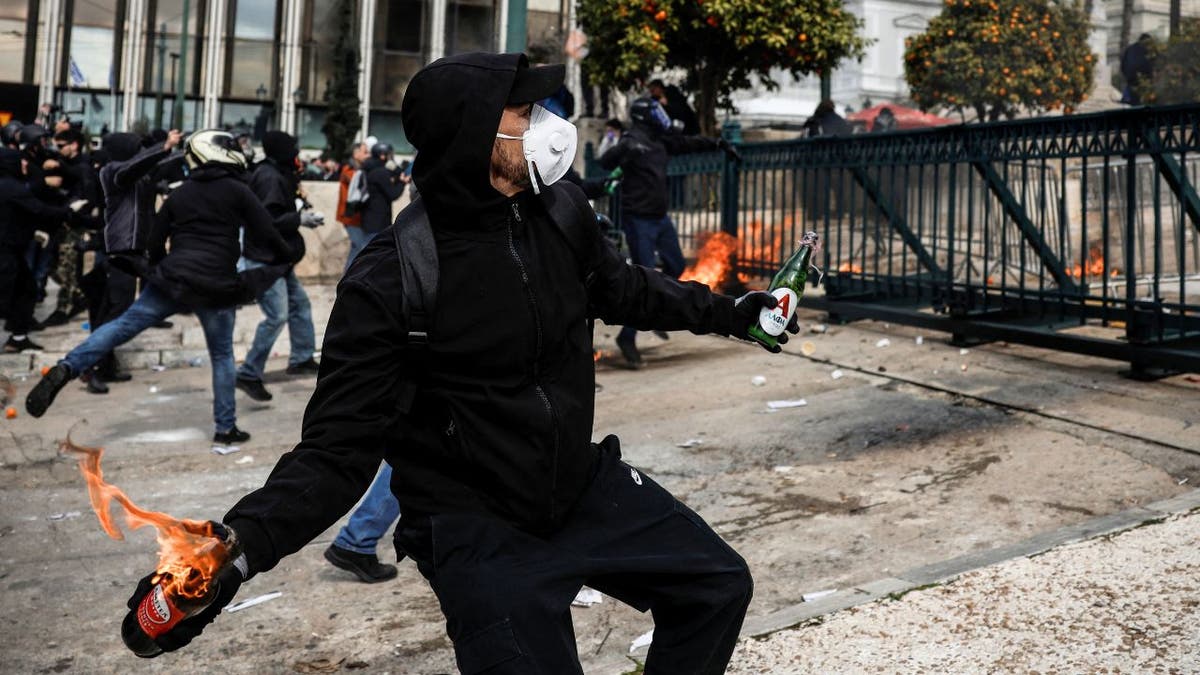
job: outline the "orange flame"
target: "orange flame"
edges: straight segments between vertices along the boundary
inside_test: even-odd
[[[849,273],[860,274],[864,271],[860,265],[845,261],[840,264],[836,270],[840,273]]]
[[[205,595],[212,580],[225,562],[227,550],[208,521],[178,520],[165,513],[147,511],[135,505],[122,490],[104,481],[100,463],[104,448],[76,445],[69,437],[60,444],[60,452],[78,454],[79,467],[88,487],[90,501],[103,529],[114,540],[124,540],[123,535],[110,512],[110,502],[115,499],[124,510],[126,524],[131,529],[137,529],[150,524],[157,530],[157,538],[160,550],[154,583],[162,582],[166,592],[177,597],[200,598]]]
[[[684,271],[680,278],[684,281],[698,281],[717,291],[729,280],[737,250],[738,239],[723,231],[710,233],[704,240],[697,254],[697,262]]]
[[[1085,276],[1101,278],[1105,276],[1106,272],[1106,267],[1103,252],[1098,248],[1093,248],[1089,250],[1088,257],[1085,264],[1081,265],[1077,263],[1069,270],[1069,274],[1072,278],[1081,279]],[[1115,269],[1108,271],[1108,276],[1115,277],[1119,274],[1119,270]]]

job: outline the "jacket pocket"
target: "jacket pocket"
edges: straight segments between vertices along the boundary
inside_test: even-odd
[[[464,637],[455,645],[456,657],[460,671],[465,675],[474,675],[511,660],[521,657],[523,654],[517,642],[509,618]]]

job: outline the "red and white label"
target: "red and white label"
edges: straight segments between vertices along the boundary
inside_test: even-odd
[[[140,626],[144,632],[152,638],[162,635],[171,629],[183,617],[181,612],[176,608],[167,596],[160,585],[156,585],[149,594],[143,598],[138,610],[138,618]]]
[[[798,297],[790,288],[782,287],[772,291],[772,295],[777,299],[777,306],[773,309],[764,308],[760,311],[759,322],[760,327],[763,331],[772,336],[777,336],[783,333],[794,313]]]

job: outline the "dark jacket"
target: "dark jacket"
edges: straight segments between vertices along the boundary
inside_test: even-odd
[[[155,219],[156,191],[152,174],[159,163],[167,159],[170,153],[159,145],[139,151],[126,159],[111,161],[100,169],[99,178],[105,202],[105,248],[112,253],[134,251],[139,254],[145,250]],[[114,145],[127,139],[113,139]],[[123,156],[125,152],[117,151]]]
[[[622,213],[640,217],[659,218],[666,216],[668,207],[667,166],[670,155],[674,155],[714,150],[719,147],[717,140],[699,136],[685,136],[657,133],[639,123],[624,133],[616,145],[609,149],[598,159],[603,169],[610,170],[620,166],[624,172],[620,186],[620,201]]]
[[[190,307],[226,307],[252,301],[286,271],[294,254],[276,230],[271,217],[239,174],[222,165],[205,165],[190,172],[189,179],[171,193],[160,210],[150,246],[152,267],[143,273],[148,282],[165,291],[178,302]],[[239,235],[242,227],[266,243],[277,253],[276,264],[239,273],[236,265],[241,254]],[[170,252],[164,256],[164,242],[170,240]]]
[[[393,180],[393,174],[380,159],[372,157],[364,162],[362,171],[366,171],[366,182],[369,195],[362,212],[361,227],[367,233],[376,233],[392,225],[392,203],[404,193],[405,185],[397,180]]]
[[[700,129],[697,115],[689,103],[683,92],[676,85],[667,85],[664,89],[666,104],[663,109],[671,119],[679,121],[683,124],[682,134],[687,135],[696,135],[700,133]]]
[[[255,166],[248,179],[248,185],[272,217],[274,225],[297,259],[302,258],[305,251],[305,242],[299,231],[301,217],[295,206],[298,182],[293,172],[269,158]],[[247,259],[263,263],[275,262],[278,256],[268,242],[255,233],[247,232],[243,244],[243,255]]]
[[[20,173],[20,157],[16,150],[0,149],[0,251],[24,255],[35,230],[44,225],[62,223],[70,217],[70,209],[48,205],[33,195]]]
[[[729,334],[734,321],[733,300],[696,283],[680,283],[649,269],[627,265],[591,221],[574,223],[584,235],[577,251],[548,216],[542,199],[571,199],[582,221],[595,219],[581,192],[571,184],[555,184],[538,197],[528,190],[509,200],[491,188],[488,174],[493,137],[520,55],[468,54],[439,60],[413,77],[402,107],[406,132],[419,151],[413,173],[433,225],[439,262],[439,290],[427,348],[414,357],[403,353],[408,330],[402,309],[402,276],[392,229],[375,236],[355,260],[340,283],[325,337],[320,377],[306,411],[299,445],[281,458],[263,487],[243,498],[224,518],[243,539],[252,571],[265,571],[327,529],[362,496],[384,457],[393,467],[392,488],[400,503],[402,524],[419,524],[442,513],[487,513],[532,533],[547,533],[560,526],[592,478],[598,451],[591,442],[595,388],[589,316],[637,327]],[[418,389],[408,413],[401,404],[405,383],[415,381]]]

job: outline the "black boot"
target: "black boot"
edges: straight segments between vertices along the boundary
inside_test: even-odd
[[[109,393],[109,389],[102,379],[98,375],[94,369],[86,372],[81,376],[81,380],[85,382],[88,393],[101,395]]]
[[[26,336],[19,339],[10,336],[4,345],[4,353],[17,353],[25,351],[41,351],[43,347],[34,342]]]
[[[273,397],[271,393],[266,389],[261,380],[242,377],[238,376],[235,381],[236,387],[246,393],[251,398],[256,401],[270,401]]]
[[[640,353],[633,338],[627,339],[622,339],[619,335],[616,342],[622,355],[629,366],[635,369],[640,368],[643,363]]]
[[[398,569],[392,565],[380,563],[376,555],[372,554],[362,554],[332,545],[324,551],[324,556],[330,563],[339,568],[352,572],[362,581],[366,583],[377,583],[397,577]]]
[[[50,406],[59,392],[74,377],[69,368],[64,363],[59,363],[50,369],[42,378],[29,394],[26,400],[26,410],[35,418],[42,416]]]

